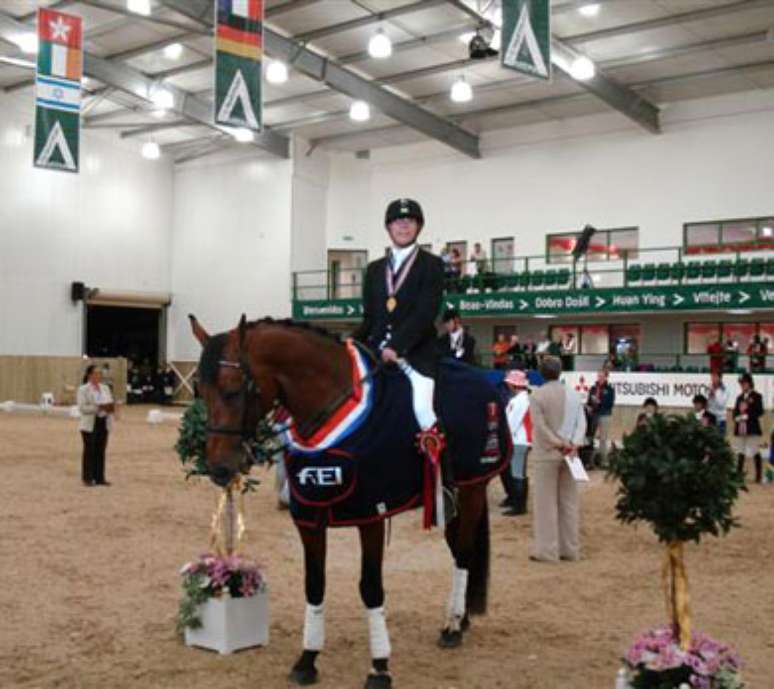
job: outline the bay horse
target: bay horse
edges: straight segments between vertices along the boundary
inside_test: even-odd
[[[191,330],[203,348],[199,364],[199,391],[207,409],[206,459],[211,481],[224,488],[241,472],[247,472],[254,458],[248,444],[261,419],[278,408],[286,409],[297,429],[313,428],[352,391],[352,365],[344,342],[321,329],[292,321],[261,320],[248,323],[243,315],[237,328],[211,337],[191,314]],[[445,538],[454,560],[451,593],[447,608],[447,617],[438,642],[444,648],[460,646],[471,615],[486,613],[489,572],[489,522],[485,481],[458,487],[458,513],[445,527]],[[384,689],[392,685],[388,667],[390,644],[383,608],[385,597],[382,581],[385,532],[384,518],[358,525],[362,555],[359,591],[367,612],[372,662],[365,684],[366,689]],[[326,545],[326,525],[307,525],[296,523],[304,550],[306,609],[302,653],[291,669],[289,680],[300,685],[314,684],[319,676],[315,663],[324,643],[324,609]]]

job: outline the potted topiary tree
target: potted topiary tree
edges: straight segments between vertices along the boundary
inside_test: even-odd
[[[635,689],[737,689],[742,686],[738,658],[728,647],[700,634],[692,634],[687,579],[684,562],[684,543],[690,541],[698,543],[707,535],[719,536],[726,534],[739,523],[732,513],[733,505],[744,486],[743,476],[738,470],[731,450],[722,434],[716,429],[702,425],[692,416],[666,416],[656,415],[624,438],[622,448],[611,455],[607,477],[619,480],[616,508],[617,519],[627,524],[645,521],[651,526],[665,550],[662,578],[668,603],[669,626],[647,632],[638,639],[626,655],[619,679]]]

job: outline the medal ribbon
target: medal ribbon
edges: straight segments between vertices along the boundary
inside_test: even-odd
[[[386,263],[386,284],[389,297],[394,297],[400,289],[405,281],[416,258],[419,251],[417,246],[414,250],[397,271],[397,284],[396,281],[396,275],[393,271],[391,258]]]

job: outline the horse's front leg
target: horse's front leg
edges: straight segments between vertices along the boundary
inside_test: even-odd
[[[315,529],[299,526],[298,530],[304,547],[305,565],[305,581],[306,605],[302,653],[290,672],[290,680],[300,685],[314,684],[318,678],[318,672],[315,666],[316,658],[323,648],[325,639],[324,606],[326,546],[326,528]]]
[[[366,608],[372,661],[372,666],[365,684],[365,689],[386,689],[392,686],[388,666],[391,648],[386,622],[384,607],[384,594],[382,574],[385,534],[384,522],[380,521],[359,527],[362,557],[360,587],[361,597]]]

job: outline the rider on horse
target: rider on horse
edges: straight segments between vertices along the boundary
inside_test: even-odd
[[[426,454],[435,453],[434,460],[443,457],[441,462],[447,520],[453,516],[454,506],[451,471],[442,449],[445,445],[434,407],[435,380],[438,367],[437,334],[435,323],[442,301],[444,281],[443,263],[440,258],[420,248],[416,242],[424,224],[424,216],[420,205],[412,199],[397,199],[388,205],[385,216],[385,225],[392,243],[388,256],[369,263],[363,286],[363,321],[353,336],[378,352],[382,362],[388,365],[397,365],[411,383],[414,415],[420,428],[420,447]]]

